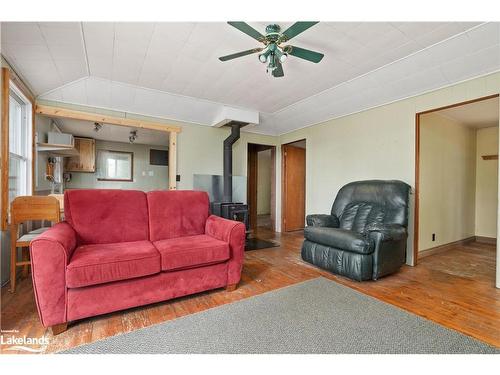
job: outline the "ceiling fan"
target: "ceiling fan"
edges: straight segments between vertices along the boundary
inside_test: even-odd
[[[252,49],[220,57],[219,60],[226,61],[255,53],[259,53],[258,57],[260,62],[268,64],[266,71],[274,77],[283,77],[284,75],[282,64],[289,55],[293,56],[316,63],[320,62],[324,56],[323,54],[291,45],[282,45],[319,22],[297,22],[282,33],[280,26],[276,24],[271,24],[266,27],[266,35],[263,35],[245,22],[227,22],[232,26],[260,42],[264,44],[264,47]]]

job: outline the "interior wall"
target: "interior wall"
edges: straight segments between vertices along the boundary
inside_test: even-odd
[[[7,231],[0,231],[0,282],[2,286],[9,280],[10,250],[10,238]],[[7,66],[4,62],[3,57],[0,61],[0,67]],[[3,90],[0,90],[0,114],[2,110],[1,104],[2,102],[1,91]],[[2,87],[2,76],[0,73],[0,87]],[[0,131],[0,142],[2,136]]]
[[[499,135],[498,126],[493,127],[477,129],[476,162],[476,189],[475,214],[476,218],[475,233],[476,236],[495,238],[497,237],[497,216],[498,194],[498,160],[483,160],[482,155],[498,155],[499,145]]]
[[[217,128],[199,125],[185,124],[181,124],[182,128],[182,132],[178,137],[178,172],[181,176],[181,180],[178,184],[178,189],[193,189],[193,174],[223,175],[223,141],[230,135],[230,129],[226,127]],[[242,131],[240,139],[233,145],[233,174],[240,176],[247,176],[247,165],[248,143],[253,143],[265,145],[276,145],[279,141],[278,137],[250,133]]]
[[[70,189],[73,188],[84,188],[93,189],[98,188],[121,189],[130,189],[148,191],[162,189],[168,189],[168,166],[158,166],[149,164],[149,151],[151,148],[165,150],[169,148],[165,146],[154,146],[139,144],[134,144],[119,142],[115,142],[96,140],[96,159],[98,150],[105,150],[133,152],[133,181],[129,182],[117,181],[97,181],[98,173],[71,172],[72,177],[70,182],[66,183],[65,187]]]
[[[335,196],[341,187],[350,181],[372,179],[399,179],[415,187],[415,114],[421,112],[498,93],[500,89],[500,71],[434,91],[332,120],[285,134],[280,137],[280,144],[288,143],[305,138],[307,142],[306,155],[306,198],[306,214],[319,213],[329,213]],[[414,197],[413,192],[410,199],[409,234],[407,245],[407,263],[413,264],[413,218]],[[281,186],[281,165],[277,162],[277,186]],[[277,213],[281,212],[281,193],[278,188],[276,198],[278,208]],[[276,160],[281,160],[281,155],[278,147]],[[282,218],[277,217],[278,224]]]
[[[500,241],[497,241],[496,250],[496,280],[495,284],[496,288],[500,288]],[[500,220],[497,219],[497,237],[500,230]],[[498,191],[497,199],[500,201],[500,181],[498,181],[499,186]],[[497,218],[500,217],[500,205],[497,205]],[[497,84],[497,90],[500,91],[500,78]],[[499,114],[500,112],[500,99],[499,101]],[[496,139],[499,141],[499,146],[500,144],[500,138]],[[498,151],[500,155],[500,147],[499,147]],[[500,118],[499,120],[499,129],[500,127]],[[500,167],[500,163],[496,163],[499,165],[499,169]],[[496,170],[499,174],[500,170]],[[500,137],[500,130],[499,132],[499,137]]]
[[[35,192],[45,192],[51,190],[51,182],[45,179],[46,164],[49,156],[48,153],[42,152],[37,152],[35,155],[36,158],[35,163],[36,170],[35,187]],[[47,117],[43,116],[35,115],[35,131],[37,136],[38,142],[47,142],[47,135],[51,128],[51,119]]]
[[[2,286],[7,283],[10,277],[10,234],[8,230],[6,231],[0,231],[0,251],[1,249],[0,258],[0,278]],[[4,67],[8,68],[13,72],[12,68],[4,58],[0,54],[0,67]],[[25,89],[34,97],[33,93],[29,89],[27,85],[18,77]],[[2,83],[1,80],[1,74],[0,77],[0,88]],[[1,105],[1,97],[0,99],[0,107]],[[0,114],[2,109],[0,108]]]
[[[420,115],[420,165],[419,251],[475,236],[476,145],[476,129],[464,125],[456,121],[444,117],[437,112]],[[431,237],[435,233],[435,240]]]
[[[267,215],[271,213],[271,149],[268,150],[257,152],[258,160],[257,187],[257,215]]]
[[[371,178],[392,179],[400,179],[415,187],[415,117],[416,113],[498,93],[500,86],[500,71],[406,99],[346,116],[330,120],[276,137],[242,132],[242,138],[233,146],[234,158],[234,173],[246,176],[247,143],[278,145],[303,139],[307,139],[306,160],[306,190],[310,192],[306,196],[306,214],[317,213],[328,213],[339,189],[345,184],[351,181]],[[80,110],[98,112],[120,117],[127,117],[169,123],[181,126],[183,130],[178,138],[178,171],[181,175],[181,180],[178,184],[179,189],[192,189],[193,173],[222,174],[222,142],[229,134],[229,129],[190,124],[114,111],[47,101],[42,101],[43,104],[54,105]],[[276,147],[276,230],[281,231],[281,149]],[[407,250],[407,263],[413,264],[413,216],[414,198],[413,193],[410,199],[409,234]]]
[[[177,184],[177,189],[193,189],[193,174],[223,175],[223,141],[230,135],[230,129],[226,127],[213,127],[170,120],[91,107],[43,100],[38,104],[57,106],[75,110],[100,113],[116,117],[124,117],[147,121],[151,121],[180,126],[182,130],[177,139],[177,174],[180,175],[180,180]],[[247,143],[252,143],[275,146],[279,144],[279,137],[245,132],[243,128],[240,139],[233,146],[233,175],[247,176]],[[278,165],[278,157],[275,164]]]

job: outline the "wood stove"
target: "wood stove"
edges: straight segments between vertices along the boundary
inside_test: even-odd
[[[248,230],[249,226],[248,215],[248,205],[241,203],[235,203],[213,202],[212,205],[212,213],[215,215],[232,220],[243,222]]]
[[[213,214],[225,218],[232,220],[240,221],[244,223],[248,233],[249,228],[248,211],[248,207],[246,204],[239,202],[233,202],[232,191],[232,163],[233,159],[232,150],[233,145],[240,137],[240,128],[248,124],[236,121],[232,121],[225,126],[231,126],[231,134],[224,140],[223,167],[223,200],[220,202],[213,202],[211,206]]]

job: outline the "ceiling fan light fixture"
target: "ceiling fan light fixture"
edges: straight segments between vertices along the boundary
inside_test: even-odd
[[[275,49],[274,53],[279,61],[282,63],[286,60],[288,56],[287,55],[282,49],[278,47],[278,48]]]
[[[270,48],[266,47],[263,52],[258,56],[260,62],[265,63],[269,61],[269,56],[270,56],[272,52]]]
[[[318,21],[299,21],[295,23],[282,32],[280,26],[276,24],[267,25],[264,35],[243,21],[232,21],[227,23],[264,45],[261,47],[239,52],[224,56],[219,57],[219,61],[226,61],[257,53],[260,62],[266,64],[266,71],[271,73],[274,78],[284,77],[283,64],[290,56],[315,63],[319,63],[325,55],[317,52],[291,45],[283,45],[295,37],[318,23]]]

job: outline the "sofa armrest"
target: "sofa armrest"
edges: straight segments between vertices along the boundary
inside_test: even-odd
[[[334,215],[322,214],[314,214],[310,215],[307,215],[306,220],[308,226],[329,227],[334,228],[338,228],[340,224],[339,221],[338,217]]]
[[[42,324],[47,327],[66,322],[66,267],[72,255],[77,243],[75,230],[66,222],[59,222],[32,241],[30,245],[30,249],[34,291],[37,307]]]
[[[396,224],[373,223],[368,225],[365,230],[369,235],[374,232],[380,233],[382,241],[386,241],[391,240],[396,241],[408,238],[407,237],[407,230],[404,226]]]
[[[205,234],[228,243],[230,248],[230,258],[228,266],[228,278],[227,285],[237,284],[240,280],[244,257],[245,237],[246,226],[241,222],[229,220],[213,215],[211,215],[207,220],[205,227]]]

